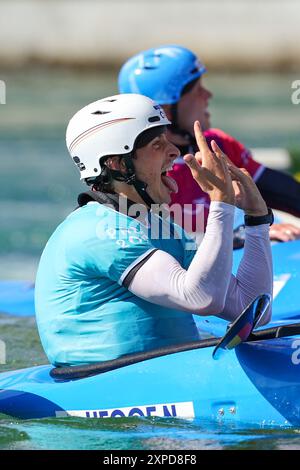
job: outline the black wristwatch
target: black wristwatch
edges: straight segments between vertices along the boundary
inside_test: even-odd
[[[265,215],[261,216],[257,216],[245,215],[244,218],[245,226],[255,226],[259,225],[266,224],[272,225],[274,221],[274,216],[271,208],[268,208],[268,213]]]

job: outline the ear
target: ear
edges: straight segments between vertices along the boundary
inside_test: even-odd
[[[118,156],[111,156],[106,160],[105,164],[109,169],[113,170],[120,171],[124,168],[124,164],[123,159]]]
[[[171,113],[171,105],[163,105],[162,107],[168,119],[171,121],[172,116]]]

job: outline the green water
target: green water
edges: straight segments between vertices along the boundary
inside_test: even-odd
[[[78,180],[78,174],[65,149],[64,138],[66,123],[76,110],[91,101],[117,92],[116,78],[113,72],[94,71],[85,73],[60,69],[35,68],[29,70],[0,72],[0,79],[6,81],[7,91],[7,105],[0,105],[0,149],[1,161],[0,184],[0,208],[1,218],[0,241],[0,279],[34,279],[38,259],[48,238],[57,225],[76,204],[76,196],[83,187]],[[275,449],[300,448],[300,429],[251,429],[211,422],[192,422],[156,419],[106,420],[70,418],[21,421],[0,416],[0,449],[233,449]],[[206,78],[206,85],[216,94],[210,108],[213,117],[212,124],[230,133],[250,147],[299,147],[300,107],[291,104],[291,82],[299,77],[292,75],[210,75]],[[34,319],[0,316],[0,338],[7,343],[7,364],[0,367],[0,371],[47,363],[40,344]]]
[[[249,450],[284,450],[299,449],[299,430],[269,430],[236,428],[231,426],[218,425],[208,422],[189,424],[168,419],[140,419],[96,420],[83,421],[79,419],[56,419],[56,421],[47,419],[23,422],[13,421],[0,417],[0,448],[12,450],[109,450],[159,450],[234,450],[238,449]]]

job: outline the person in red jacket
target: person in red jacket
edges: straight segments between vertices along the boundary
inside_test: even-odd
[[[272,169],[268,168],[254,160],[250,151],[244,145],[222,130],[211,128],[208,106],[212,93],[202,84],[202,75],[206,72],[206,68],[197,58],[193,52],[183,47],[175,45],[166,45],[142,52],[132,57],[122,66],[119,76],[119,88],[121,93],[139,93],[149,97],[162,105],[168,117],[172,122],[169,132],[169,138],[180,150],[181,155],[175,162],[169,174],[177,181],[179,188],[178,193],[172,195],[172,203],[179,203],[188,214],[192,216],[192,231],[196,230],[197,221],[203,219],[204,228],[206,223],[209,205],[209,196],[202,191],[192,178],[191,174],[182,157],[186,154],[195,152],[196,144],[193,127],[195,120],[199,120],[208,144],[214,139],[219,146],[237,167],[244,168],[251,174],[267,204],[271,207],[300,217],[300,185],[291,175]],[[287,241],[300,238],[300,230],[294,224],[273,224],[270,228],[270,238],[283,241]]]

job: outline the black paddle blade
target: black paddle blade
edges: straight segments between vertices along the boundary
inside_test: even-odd
[[[214,359],[219,359],[224,351],[234,349],[239,344],[244,341],[247,341],[253,330],[258,324],[266,313],[271,303],[271,296],[268,294],[262,294],[255,298],[244,310],[241,314],[231,325],[219,343],[214,350],[212,355]]]

